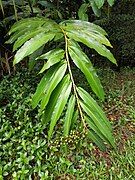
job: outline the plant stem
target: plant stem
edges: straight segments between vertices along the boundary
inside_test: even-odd
[[[12,0],[14,8],[15,16],[16,21],[18,21],[17,11],[15,3],[15,0]]]
[[[68,64],[68,68],[70,76],[73,86],[74,93],[77,100],[77,104],[80,115],[84,128],[84,130],[86,130],[86,126],[82,111],[79,100],[78,94],[76,88],[76,87],[72,73],[71,69],[70,64],[68,53],[68,39],[65,32],[62,33],[64,33],[65,41],[65,49],[67,64]]]
[[[3,3],[2,5],[2,0],[0,0],[0,6],[2,11],[3,17],[5,16],[4,12]]]

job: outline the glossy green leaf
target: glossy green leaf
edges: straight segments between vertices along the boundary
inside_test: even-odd
[[[88,16],[86,12],[87,12],[87,10],[88,6],[90,5],[85,3],[81,5],[78,11],[78,15],[80,20],[88,21]]]
[[[83,109],[90,118],[91,116],[91,120],[92,119],[94,123],[101,132],[103,136],[107,139],[108,143],[111,143],[109,144],[113,147],[115,147],[114,140],[114,139],[110,130],[106,125],[102,119],[96,112],[97,111],[93,111],[88,104],[84,103],[85,102],[80,101],[80,104]]]
[[[64,64],[57,68],[55,69],[57,69],[53,75],[49,80],[47,85],[45,89],[44,88],[43,97],[41,103],[40,109],[42,110],[45,109],[46,106],[49,100],[50,96],[52,92],[56,87],[58,84],[62,79],[65,74],[67,67],[67,63],[64,63]]]
[[[50,125],[50,127],[48,133],[48,138],[50,139],[52,135],[53,131],[54,128],[56,124],[58,119],[60,118],[61,114],[63,111],[66,104],[71,91],[72,84],[71,82],[67,84],[63,87],[63,88],[59,97],[58,98],[57,102],[52,112],[51,120]]]
[[[14,59],[14,64],[16,64],[20,62],[23,58],[31,54],[39,48],[44,44],[45,44],[49,41],[50,41],[54,38],[55,34],[53,33],[41,33],[37,35],[36,36],[25,43],[17,52]]]
[[[51,119],[52,113],[54,109],[55,105],[56,106],[58,99],[59,98],[64,87],[68,85],[67,84],[71,83],[70,82],[70,78],[69,74],[65,76],[55,89],[52,93],[50,97],[50,99],[47,105],[43,115],[42,116],[42,120],[43,124],[47,124]]]
[[[39,29],[34,30],[36,29],[29,31],[26,32],[16,40],[13,47],[13,51],[17,50],[20,46],[21,46],[27,41],[35,36],[40,33],[43,32],[43,28],[39,28]]]
[[[75,42],[71,41],[70,40],[69,47],[69,53],[71,57],[71,58],[75,64],[84,74],[93,91],[97,96],[103,100],[104,98],[104,92],[101,84],[93,67],[89,59],[86,55]]]
[[[54,69],[50,69],[42,78],[39,84],[38,85],[38,86],[35,93],[34,94],[32,100],[32,107],[35,108],[38,104],[39,102],[42,98],[43,93],[46,86],[51,77],[52,75],[53,77],[53,73],[55,69],[53,68]]]
[[[93,23],[88,22],[79,20],[67,20],[62,22],[61,21],[60,26],[61,28],[67,31],[68,30],[77,30],[75,31],[83,30],[97,33],[98,34],[107,35],[107,34],[104,29],[103,29],[99,26]]]
[[[63,131],[65,136],[68,136],[69,134],[70,129],[73,116],[75,105],[75,97],[76,96],[72,95],[69,100],[67,108],[66,115],[64,121],[64,131]]]
[[[101,133],[100,129],[98,129],[96,125],[95,125],[93,121],[90,117],[86,117],[85,115],[85,120],[87,123],[89,127],[89,129],[96,133],[97,135],[100,139],[101,142],[102,140],[103,145],[106,141],[107,142],[110,144],[106,138],[107,137],[103,137],[105,136]]]
[[[6,41],[6,43],[12,43],[16,41],[16,40],[22,36],[27,32],[29,31],[29,28],[24,28],[26,29],[23,29],[19,31],[17,31],[12,35],[11,36],[9,39],[9,40]]]
[[[63,49],[56,49],[52,50],[48,52],[47,53],[42,55],[37,58],[38,59],[48,59],[47,63],[46,61],[43,67],[42,68],[39,73],[43,73],[44,71],[48,69],[53,65],[57,63],[63,59],[64,57],[64,53],[65,53]]]
[[[97,135],[94,131],[90,130],[89,132],[88,130],[88,136],[99,148],[103,151],[107,150],[106,149],[104,144],[103,143],[103,142]]]
[[[37,18],[33,17],[35,18],[29,18],[23,19],[15,23],[11,28],[9,32],[9,35],[17,31],[23,30],[24,28],[28,28],[32,29],[43,25],[45,22],[46,21],[48,21],[48,19],[42,18]]]
[[[90,0],[90,3],[93,11],[96,16],[99,17],[101,16],[101,8],[100,10],[95,2],[95,0]]]
[[[83,33],[82,33],[80,37],[80,32],[78,31],[74,31],[76,30],[68,32],[67,33],[68,36],[76,41],[80,42],[86,45],[91,48],[96,50],[99,54],[107,58],[112,62],[115,64],[116,64],[116,60],[111,52],[102,44],[98,42],[98,41],[93,38],[88,36],[87,34]]]
[[[79,95],[88,106],[90,106],[90,109],[92,109],[94,113],[95,111],[104,122],[108,127],[110,130],[111,132],[112,130],[110,123],[107,118],[105,114],[101,108],[97,103],[90,95],[90,94],[83,89],[84,88],[79,87],[78,86],[77,91]]]

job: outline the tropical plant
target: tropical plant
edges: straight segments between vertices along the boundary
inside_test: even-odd
[[[84,130],[93,141],[103,150],[105,149],[104,141],[114,147],[115,147],[114,139],[112,135],[112,128],[104,113],[93,98],[82,88],[76,86],[71,66],[72,61],[78,69],[84,74],[93,92],[102,100],[104,100],[104,93],[103,88],[98,78],[95,70],[87,55],[82,50],[79,44],[82,43],[90,48],[94,49],[101,55],[109,59],[111,62],[116,63],[116,61],[112,54],[106,47],[107,46],[111,47],[111,45],[107,38],[105,37],[106,33],[103,29],[96,25],[85,21],[73,20],[67,20],[58,24],[54,21],[49,19],[35,17],[37,18],[30,18],[24,19],[14,24],[8,34],[12,35],[8,41],[8,43],[14,43],[13,50],[17,51],[14,60],[14,65],[18,63],[26,57],[32,54],[50,41],[58,42],[59,48],[52,49],[48,52],[39,56],[35,60],[37,63],[39,59],[45,62],[39,73],[44,73],[43,77],[37,87],[37,89],[32,99],[32,105],[35,109],[40,102],[40,111],[43,125],[51,124],[48,131],[48,139],[50,140],[53,134],[54,128],[60,118],[67,104],[67,108],[64,119],[64,126],[63,130],[64,136],[68,136],[71,126],[77,118],[82,122]],[[64,42],[64,48],[62,47]]]

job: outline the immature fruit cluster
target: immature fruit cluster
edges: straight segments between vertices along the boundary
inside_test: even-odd
[[[86,139],[85,138],[87,134],[86,130],[85,132],[83,131],[81,132],[77,131],[73,130],[75,131],[71,131],[70,135],[66,137],[62,137],[57,139],[53,142],[51,141],[49,145],[50,148],[55,148],[53,147],[57,148],[61,148],[59,147],[67,145],[70,147],[71,147],[78,144],[80,140]]]

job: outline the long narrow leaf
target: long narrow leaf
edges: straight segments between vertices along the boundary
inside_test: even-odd
[[[93,91],[97,96],[103,100],[104,98],[104,92],[101,84],[100,81],[97,76],[95,71],[89,59],[80,48],[77,44],[78,43],[76,43],[72,41],[70,41],[69,48],[69,53],[73,61],[76,65],[84,74]]]
[[[88,136],[99,148],[103,151],[107,150],[106,149],[105,146],[102,141],[97,135],[94,131],[90,130],[89,132],[88,130]]]
[[[44,44],[45,44],[49,41],[50,41],[54,38],[55,34],[53,33],[41,33],[37,35],[36,36],[25,43],[17,52],[15,56],[14,63],[15,64],[19,63],[23,58],[31,54],[39,48]]]
[[[16,40],[13,47],[13,51],[17,50],[20,46],[21,46],[27,41],[30,39],[43,31],[43,28],[40,28],[36,29],[29,31],[26,32]]]
[[[56,49],[52,50],[48,52],[47,53],[40,56],[35,60],[40,59],[48,59],[47,63],[46,61],[43,67],[42,68],[39,73],[43,73],[44,71],[48,69],[53,65],[57,63],[63,59],[64,57],[64,50],[62,49]]]
[[[73,29],[77,31],[81,29],[82,30],[86,30],[94,32],[98,34],[107,35],[107,34],[104,29],[103,29],[99,26],[89,22],[78,20],[67,20],[62,22],[61,21],[60,26],[65,30]]]
[[[52,67],[54,68],[50,69],[49,70],[43,77],[38,85],[38,86],[34,95],[33,94],[32,103],[32,107],[35,108],[38,104],[39,102],[42,98],[44,91],[44,90],[46,87],[50,79],[53,75],[53,73],[57,72],[57,68]]]
[[[58,70],[54,72],[56,73],[53,73],[53,75],[49,80],[47,86],[44,90],[43,97],[41,103],[41,107],[40,105],[41,110],[45,109],[46,106],[49,100],[51,94],[58,84],[62,79],[65,74],[67,67],[67,63],[65,63],[56,69]]]
[[[113,55],[104,45],[100,43],[96,40],[94,38],[90,37],[85,33],[81,33],[81,37],[80,34],[80,32],[79,31],[75,31],[75,30],[71,32],[67,32],[67,36],[68,34],[69,38],[74,39],[74,40],[82,43],[93,49],[94,49],[101,55],[107,58],[112,62],[115,64],[116,64],[116,60]]]
[[[52,93],[49,101],[47,105],[43,115],[42,116],[42,120],[43,124],[47,124],[51,119],[52,113],[54,111],[54,107],[56,106],[58,99],[59,98],[64,87],[68,85],[67,84],[71,83],[70,82],[70,78],[69,74],[67,74],[58,85]]]
[[[97,127],[94,123],[92,119],[90,117],[86,117],[85,115],[85,120],[89,126],[89,129],[93,130],[99,137],[99,138],[104,142],[102,143],[107,142],[109,141],[105,138],[107,137],[104,137],[104,136],[101,132],[99,128],[97,128]],[[110,143],[109,142],[109,144],[110,144]]]
[[[114,139],[110,130],[109,128],[108,130],[108,128],[104,122],[99,116],[100,115],[96,114],[96,112],[93,112],[90,108],[89,110],[89,106],[84,103],[85,102],[80,101],[80,104],[83,109],[87,114],[90,118],[91,117],[94,123],[97,127],[99,130],[100,128],[100,130],[103,135],[108,141],[112,146],[113,147],[115,147],[114,140]]]
[[[101,118],[111,131],[112,131],[111,125],[110,124],[105,114],[101,108],[94,99],[90,96],[88,92],[86,92],[83,88],[79,87],[78,86],[77,90],[79,94],[79,95],[88,106],[92,109],[93,109],[93,112],[96,112],[99,116]]]
[[[36,27],[34,28],[41,26],[45,23],[46,20],[47,22],[47,19],[43,18],[37,18],[33,17],[35,18],[29,18],[23,19],[15,23],[11,28],[9,32],[9,35],[17,31],[19,31],[23,29],[28,27],[29,28]]]
[[[72,84],[71,81],[69,85],[69,83],[64,86],[63,90],[62,90],[57,102],[56,106],[55,106],[53,111],[52,113],[50,127],[48,133],[48,138],[50,139],[52,135],[52,133],[58,119],[60,118],[61,114],[62,113],[64,108],[66,104],[71,91]]]
[[[69,100],[66,113],[66,116],[64,120],[64,135],[67,136],[68,136],[71,124],[71,123],[73,116],[75,104],[75,97],[76,96],[72,95]]]

